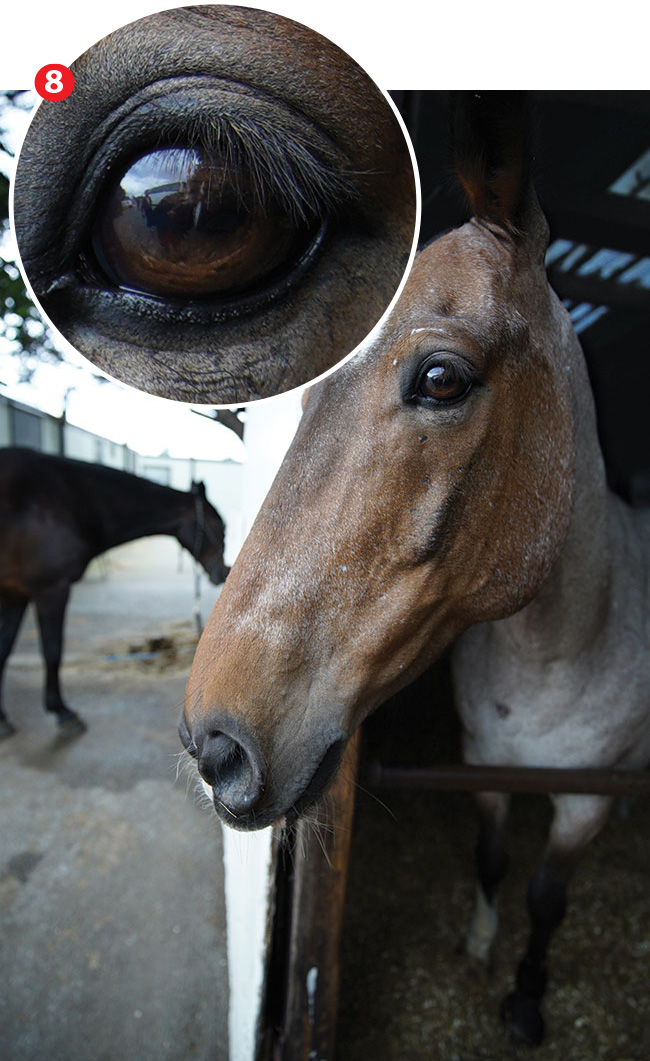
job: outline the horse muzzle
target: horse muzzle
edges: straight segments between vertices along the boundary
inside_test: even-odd
[[[219,562],[215,566],[210,572],[209,577],[211,583],[218,585],[224,584],[231,568],[223,563]]]
[[[239,831],[258,830],[274,824],[290,825],[321,796],[336,773],[347,741],[341,739],[334,741],[309,769],[301,773],[308,781],[293,780],[277,785],[272,773],[267,770],[263,753],[253,735],[235,724],[192,735],[184,716],[179,725],[179,735],[186,750],[196,761],[199,774],[213,801],[216,813],[225,824]]]

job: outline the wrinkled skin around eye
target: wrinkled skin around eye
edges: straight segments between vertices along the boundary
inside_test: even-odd
[[[248,182],[232,175],[223,159],[194,150],[167,149],[149,153],[134,163],[113,186],[102,207],[94,228],[92,244],[97,262],[110,281],[119,287],[167,298],[193,298],[220,293],[245,291],[300,253],[314,228],[298,224],[274,203],[261,203]]]
[[[211,4],[160,12],[119,28],[74,61],[75,91],[63,101],[43,104],[36,110],[17,162],[13,202],[15,227],[23,268],[45,315],[89,362],[122,382],[168,399],[211,404],[239,403],[272,396],[315,379],[346,357],[379,321],[397,291],[411,255],[416,226],[416,186],[407,142],[390,105],[372,80],[334,44],[300,24],[266,11]],[[189,172],[168,182],[162,171],[140,187],[119,188],[145,156],[175,149],[197,152]],[[202,190],[208,158],[220,189],[217,203]],[[136,203],[152,187],[160,190],[152,204]],[[166,203],[161,183],[179,184]]]

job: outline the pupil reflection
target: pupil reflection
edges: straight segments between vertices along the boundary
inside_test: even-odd
[[[435,364],[427,369],[420,385],[421,391],[427,396],[441,401],[457,399],[465,395],[470,388],[470,381],[463,377],[456,368],[450,365]]]
[[[426,384],[432,396],[445,397],[458,386],[458,381],[453,371],[451,371],[445,366],[437,365],[430,368],[426,374]]]
[[[276,207],[261,204],[241,174],[232,174],[223,159],[194,150],[170,149],[150,153],[133,164],[113,189],[93,233],[93,248],[100,267],[115,284],[160,296],[183,297],[242,290],[266,276],[289,256],[305,246],[306,228],[299,228]]]
[[[218,191],[215,196],[216,173],[213,168],[194,151],[159,151],[140,159],[125,175],[120,184],[123,199],[142,211],[147,227],[162,231],[185,232],[193,227],[201,231],[232,231],[244,222],[244,211],[219,206]],[[213,200],[217,199],[217,207],[210,210],[211,190]],[[224,175],[222,174],[221,186],[223,191]]]

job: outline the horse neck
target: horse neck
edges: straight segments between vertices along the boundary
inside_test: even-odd
[[[101,485],[92,494],[91,501],[100,529],[102,551],[142,537],[158,534],[168,534],[178,537],[181,526],[191,507],[191,501],[186,493],[139,479],[136,483],[110,483],[105,490]]]
[[[514,638],[519,649],[541,663],[560,658],[574,658],[593,645],[607,617],[611,595],[617,500],[608,491],[602,454],[598,440],[594,403],[583,354],[567,317],[563,330],[563,338],[568,357],[575,432],[575,479],[573,509],[566,540],[558,561],[533,601],[518,613],[498,624],[508,638]]]

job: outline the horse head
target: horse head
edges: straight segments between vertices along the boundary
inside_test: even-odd
[[[181,736],[214,796],[215,809],[229,825],[247,830],[294,817],[319,794],[333,773],[347,738],[373,709],[423,671],[457,635],[473,623],[504,618],[525,606],[540,591],[564,544],[571,516],[575,475],[576,390],[583,382],[580,351],[567,315],[548,285],[544,268],[548,229],[529,179],[519,98],[465,96],[455,112],[455,165],[472,207],[471,221],[431,242],[418,256],[398,304],[375,338],[345,366],[311,389],[299,429],[202,636],[190,678]]]
[[[204,483],[193,481],[190,490],[191,504],[183,515],[181,525],[178,530],[179,539],[206,571],[212,583],[218,585],[224,583],[230,571],[224,560],[225,528],[224,522],[215,508],[208,502]]]

